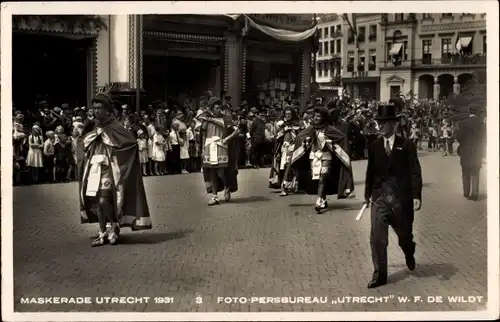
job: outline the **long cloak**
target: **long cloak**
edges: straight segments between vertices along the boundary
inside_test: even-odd
[[[273,151],[273,160],[270,173],[269,182],[269,187],[275,189],[280,189],[284,176],[284,172],[287,170],[280,170],[280,167],[282,155],[282,148],[285,141],[286,132],[290,132],[294,138],[299,131],[300,127],[298,125],[294,125],[289,127],[287,131],[282,130],[277,133]],[[290,142],[291,146],[295,142]]]
[[[88,180],[91,160],[97,144],[104,143],[110,164],[113,180],[114,207],[116,216],[121,227],[129,227],[133,230],[142,230],[151,229],[152,225],[143,182],[137,142],[133,134],[115,120],[101,127],[102,133],[98,132],[98,128],[94,129],[85,135],[82,140],[82,146],[84,153],[83,160],[80,161],[82,174],[79,178],[79,190],[81,213],[81,223],[94,223],[98,222],[96,210],[97,198],[85,196]]]
[[[346,152],[348,144],[347,136],[332,125],[326,125],[324,129],[324,133],[327,140],[325,147],[331,152],[333,156],[330,169],[326,183],[326,195],[337,195],[339,199],[347,198],[350,194],[354,192],[354,183],[350,157]],[[298,190],[310,194],[317,194],[319,180],[312,180],[312,174],[311,163],[309,157],[311,148],[305,149],[304,142],[307,136],[315,141],[315,131],[313,126],[309,126],[298,134],[295,140],[295,147],[290,164],[286,172],[294,170],[298,183]]]

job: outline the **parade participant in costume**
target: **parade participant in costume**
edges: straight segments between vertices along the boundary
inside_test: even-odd
[[[405,103],[402,97],[398,96],[389,100],[389,105],[394,105],[396,109],[398,121],[395,129],[395,133],[405,139],[409,139],[410,131],[410,123],[408,118],[408,114],[405,108]]]
[[[317,194],[317,199],[315,209],[318,212],[327,208],[327,196],[337,194],[339,199],[348,198],[354,191],[354,183],[350,157],[345,151],[348,143],[345,135],[339,130],[330,124],[329,113],[328,109],[324,107],[318,107],[314,109],[313,120],[313,124],[299,133],[295,139],[294,150],[290,164],[285,173],[285,177],[289,176],[288,172],[293,170],[296,176],[298,183],[298,189],[304,191],[309,194]]]
[[[238,175],[237,160],[237,143],[238,129],[234,124],[230,115],[223,116],[221,102],[218,98],[211,98],[209,104],[209,110],[199,113],[196,118],[203,122],[201,128],[201,142],[203,142],[202,150],[203,176],[207,192],[213,196],[209,202],[210,206],[219,204],[218,193],[224,190],[224,197],[226,201],[230,201],[231,193],[238,191],[237,173]]]
[[[399,244],[405,255],[407,267],[412,271],[415,267],[415,244],[413,240],[412,228],[414,217],[414,211],[419,210],[421,206],[422,181],[421,170],[415,146],[411,140],[407,140],[395,134],[394,130],[397,122],[397,112],[395,105],[380,105],[376,118],[380,125],[382,137],[377,138],[369,147],[365,186],[365,204],[371,204],[371,227],[370,240],[374,270],[373,277],[367,288],[373,288],[386,284],[388,275],[387,266],[388,226],[392,226],[398,237]]]
[[[276,140],[274,144],[273,159],[270,176],[269,183],[270,188],[279,189],[281,188],[281,192],[280,196],[287,196],[290,188],[292,188],[293,172],[289,171],[290,176],[285,178],[284,175],[291,158],[294,148],[295,139],[300,130],[299,124],[299,119],[295,111],[292,107],[287,107],[284,112],[284,120],[280,122],[280,127],[276,136]]]
[[[96,128],[85,135],[82,140],[84,153],[83,162],[83,173],[81,177],[79,186],[80,196],[81,223],[99,223],[100,233],[97,239],[92,242],[92,246],[100,246],[107,243],[117,244],[120,226],[129,227],[133,230],[143,230],[152,228],[141,172],[137,142],[133,134],[125,129],[113,116],[113,107],[112,101],[108,95],[99,92],[92,101],[96,119]],[[106,226],[108,221],[111,226],[108,230]]]

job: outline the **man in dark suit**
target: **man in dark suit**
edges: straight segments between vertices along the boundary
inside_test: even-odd
[[[478,201],[479,179],[479,175],[485,151],[485,137],[486,132],[485,125],[480,118],[476,116],[472,110],[469,113],[469,117],[459,123],[459,129],[456,138],[460,145],[459,148],[460,162],[462,169],[463,191],[464,197],[470,200]]]
[[[392,227],[398,236],[399,244],[405,255],[407,267],[412,271],[415,267],[415,244],[413,240],[412,228],[414,217],[414,211],[419,210],[421,206],[422,176],[415,145],[410,141],[394,134],[397,121],[397,108],[393,105],[380,105],[375,119],[379,122],[382,136],[373,141],[368,150],[368,161],[365,186],[365,202],[371,205],[371,228],[370,241],[374,268],[373,279],[368,283],[368,288],[378,287],[387,283],[387,264],[388,226]]]

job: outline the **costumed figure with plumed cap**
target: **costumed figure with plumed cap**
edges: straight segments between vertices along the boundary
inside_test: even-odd
[[[406,107],[405,98],[403,94],[399,94],[398,96],[394,97],[389,100],[389,104],[395,106],[397,113],[398,122],[397,122],[395,130],[396,134],[404,138],[405,139],[409,139],[410,133],[410,127],[409,116]]]
[[[199,111],[196,118],[202,122],[201,129],[202,156],[203,170],[203,176],[207,192],[213,195],[208,204],[212,206],[219,204],[218,193],[224,190],[224,197],[226,201],[230,201],[231,193],[238,191],[237,173],[238,175],[237,160],[237,143],[238,129],[235,125],[230,115],[224,115],[222,112],[222,103],[219,98],[212,97],[208,103],[208,109],[204,111]]]
[[[23,147],[25,145],[26,139],[26,134],[24,131],[24,115],[19,112],[15,115],[13,125],[13,149],[15,158],[22,157]]]
[[[371,205],[371,227],[370,240],[374,270],[372,280],[368,283],[368,288],[378,287],[387,283],[388,271],[387,257],[388,235],[388,226],[392,226],[398,237],[399,245],[403,251],[405,256],[407,267],[412,271],[415,267],[415,244],[413,240],[412,228],[414,217],[414,211],[419,210],[421,205],[422,189],[422,175],[415,145],[412,141],[403,138],[395,133],[395,129],[397,121],[397,107],[392,104],[387,105],[379,105],[376,118],[380,126],[381,137],[375,139],[369,147],[365,184],[365,205]]]
[[[345,134],[331,124],[329,112],[326,107],[315,107],[313,115],[313,124],[300,132],[295,139],[294,148],[290,163],[284,176],[287,177],[289,171],[294,171],[298,182],[298,189],[310,194],[317,194],[317,198],[315,209],[318,213],[328,207],[326,199],[328,195],[337,195],[339,199],[348,198],[354,191],[354,184],[350,156],[346,153],[346,148],[348,143]]]
[[[98,238],[92,242],[92,246],[100,246],[108,243],[113,245],[118,242],[120,227],[129,227],[133,230],[143,230],[152,228],[151,221],[141,171],[141,164],[139,160],[138,143],[133,133],[127,130],[114,118],[113,101],[106,93],[98,93],[92,100],[93,108],[95,112],[96,128],[85,134],[82,140],[84,154],[82,163],[83,167],[79,188],[81,216],[81,223],[99,223],[100,232]],[[106,222],[111,223],[108,229]]]
[[[294,145],[296,137],[300,130],[298,115],[293,108],[290,106],[284,109],[284,119],[277,122],[278,132],[276,135],[276,140],[274,144],[273,159],[269,181],[270,188],[281,189],[280,196],[286,196],[291,189],[292,191],[294,180],[293,171],[288,172],[289,177],[284,177],[285,172],[290,161],[294,150]]]

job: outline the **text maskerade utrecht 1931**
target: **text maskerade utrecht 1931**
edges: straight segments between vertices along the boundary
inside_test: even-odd
[[[330,297],[316,296],[278,297],[253,296],[251,297],[216,297],[216,304],[223,304],[232,305],[243,304],[335,304],[369,304],[388,303],[393,302],[402,304],[409,303],[483,303],[484,296],[403,296],[385,295],[387,296],[340,296]],[[171,304],[175,302],[173,297],[135,297],[131,296],[115,297],[110,297],[102,296],[100,297],[24,297],[20,299],[21,304],[43,305],[44,304],[75,304],[80,305],[103,304],[147,304],[151,303],[156,304]],[[196,296],[193,301],[197,304],[201,304],[210,299],[207,297]]]

